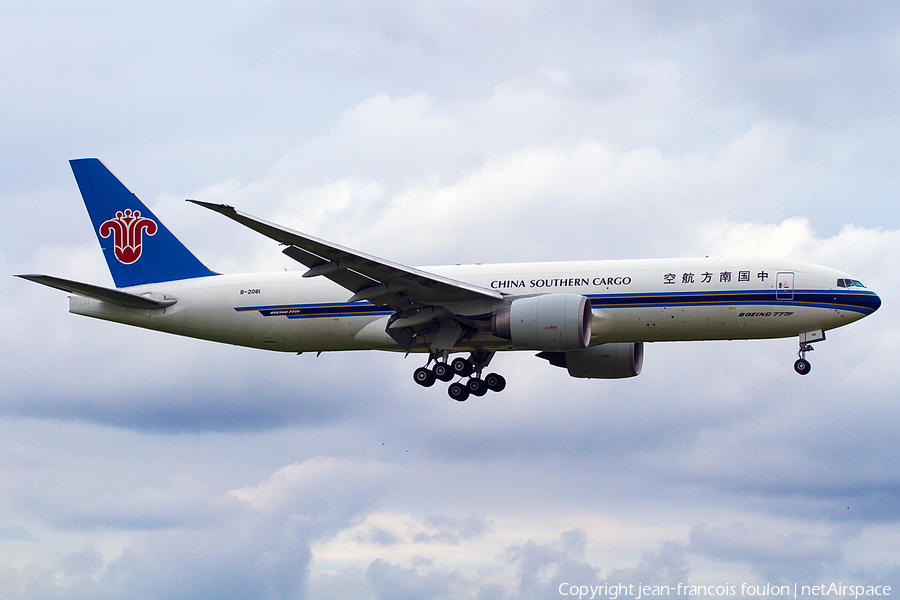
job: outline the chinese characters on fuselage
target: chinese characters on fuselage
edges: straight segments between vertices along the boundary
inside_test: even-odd
[[[706,272],[697,274],[698,273],[686,272],[681,274],[680,279],[678,274],[674,273],[668,273],[662,276],[664,285],[675,285],[679,280],[681,284],[711,284],[717,274],[719,283],[730,283],[735,280],[733,271],[722,271],[717,273]],[[751,271],[738,271],[736,281],[741,282],[751,282]],[[756,274],[756,281],[765,281],[770,276],[766,271],[761,271]]]

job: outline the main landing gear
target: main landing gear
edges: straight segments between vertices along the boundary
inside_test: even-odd
[[[443,351],[431,355],[426,366],[416,369],[414,373],[414,382],[425,387],[430,387],[439,379],[446,382],[458,377],[463,379],[451,384],[448,389],[448,393],[452,399],[463,402],[471,395],[482,397],[489,391],[500,392],[505,388],[506,384],[505,378],[496,373],[490,373],[482,379],[481,374],[484,368],[490,361],[494,353],[479,351],[471,353],[469,359],[459,357],[448,363],[448,351]],[[436,361],[432,368],[427,368],[432,361]]]

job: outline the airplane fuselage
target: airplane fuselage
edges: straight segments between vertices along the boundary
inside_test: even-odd
[[[790,337],[814,330],[828,330],[853,322],[874,311],[881,302],[874,293],[860,286],[839,286],[840,281],[852,281],[848,275],[837,270],[801,262],[755,258],[702,258],[461,265],[422,268],[426,271],[493,290],[512,297],[545,294],[578,294],[589,298],[592,311],[591,343],[750,339]],[[70,312],[181,335],[237,345],[286,352],[362,350],[403,350],[385,331],[393,309],[364,301],[349,303],[347,290],[324,278],[303,278],[297,271],[238,275],[220,275],[123,288],[130,293],[177,300],[172,306],[153,310],[125,308],[81,296],[71,296]],[[511,342],[484,331],[457,345],[453,351],[517,349]],[[427,351],[426,343],[413,347],[413,351]]]

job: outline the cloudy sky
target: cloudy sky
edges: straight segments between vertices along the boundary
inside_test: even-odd
[[[560,598],[560,585],[805,585],[828,583],[900,586],[900,445],[898,441],[900,242],[900,8],[885,2],[311,2],[49,2],[0,5],[0,215],[0,598],[509,599]],[[882,310],[817,344],[808,378],[793,373],[797,340],[649,345],[641,377],[619,381],[580,381],[526,353],[498,356],[491,365],[510,381],[505,392],[456,404],[438,387],[424,391],[411,381],[419,358],[374,354],[283,355],[189,340],[68,315],[66,295],[11,276],[34,271],[112,286],[66,160],[98,156],[211,268],[224,272],[301,269],[265,238],[182,200],[188,197],[231,204],[267,219],[404,264],[751,254],[811,261],[847,271],[882,295]]]

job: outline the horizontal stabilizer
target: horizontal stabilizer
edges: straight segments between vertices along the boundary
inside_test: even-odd
[[[34,274],[25,274],[18,277],[67,292],[128,308],[147,309],[161,309],[176,304],[176,299],[157,300],[149,297],[137,295],[117,290],[46,275]]]

